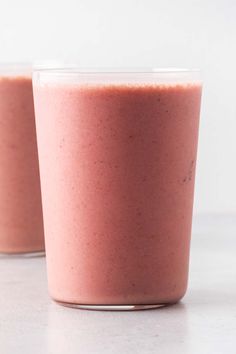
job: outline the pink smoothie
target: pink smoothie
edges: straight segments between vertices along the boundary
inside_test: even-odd
[[[45,227],[49,289],[52,298],[62,302],[81,304],[153,304],[177,302],[185,293],[187,285],[191,226],[201,89],[199,84],[167,85],[96,85],[58,84],[48,83],[41,85],[36,82],[34,87],[37,129]]]
[[[0,77],[0,253],[21,253],[39,251],[44,249],[44,241],[42,215],[41,198],[36,138],[34,112],[32,88],[32,81],[30,77]]]

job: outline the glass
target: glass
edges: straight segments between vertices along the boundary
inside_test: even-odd
[[[187,285],[194,185],[201,92],[201,82],[198,71],[173,69],[118,71],[90,71],[77,68],[51,69],[35,70],[33,77],[37,135],[38,143],[47,257],[47,269],[50,295],[55,301],[67,306],[90,309],[117,310],[143,309],[157,307],[177,302],[185,295]]]
[[[31,70],[30,64],[5,63],[7,64],[0,64],[0,122],[1,126],[0,133],[0,229],[0,253],[5,255],[9,254],[32,255],[36,255],[41,254],[44,249],[44,241],[40,186],[34,112]]]

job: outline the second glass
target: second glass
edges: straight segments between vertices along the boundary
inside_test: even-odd
[[[0,254],[28,254],[39,255],[44,254],[44,239],[42,213],[41,196],[39,175],[38,156],[36,137],[32,82],[32,70],[30,65],[13,63],[11,64],[0,64],[0,123],[1,127],[0,132]]]
[[[191,227],[201,90],[198,73],[189,71],[101,72],[84,72],[74,69],[49,70],[43,69],[34,72],[34,93],[45,231],[49,288],[52,298],[60,303],[75,307],[109,309],[130,309],[154,307],[176,302],[185,295],[187,284]]]

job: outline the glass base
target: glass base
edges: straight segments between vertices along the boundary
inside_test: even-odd
[[[12,253],[6,253],[0,252],[0,258],[32,258],[41,257],[45,256],[45,251],[43,250],[39,251],[30,252]]]
[[[63,302],[59,301],[54,301],[60,305],[67,307],[79,309],[89,310],[102,311],[131,311],[144,310],[160,308],[166,306],[168,306],[168,304],[150,304],[144,305],[86,305],[70,303]]]

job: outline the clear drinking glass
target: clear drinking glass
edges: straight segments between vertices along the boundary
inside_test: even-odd
[[[122,310],[151,308],[177,302],[185,295],[187,285],[194,185],[201,92],[201,82],[198,71],[171,69],[128,71],[93,71],[77,69],[44,69],[34,71],[33,80],[44,220],[46,244],[49,290],[51,297],[59,303],[73,307],[93,309],[115,309]]]
[[[0,133],[0,242],[0,254],[6,254],[37,255],[43,252],[44,248],[44,241],[41,198],[35,124],[33,99],[31,65],[12,63],[10,64],[0,64],[0,122],[1,126]]]

